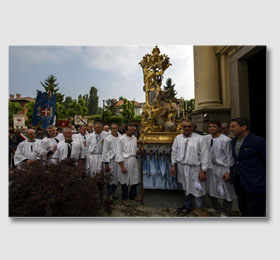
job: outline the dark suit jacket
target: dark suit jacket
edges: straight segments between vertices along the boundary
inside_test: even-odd
[[[230,177],[230,181],[233,185],[237,173],[239,175],[242,186],[249,192],[262,193],[266,193],[266,143],[264,139],[253,134],[249,133],[246,137],[240,148],[238,156],[236,156],[235,151],[235,145],[237,140],[237,136],[231,140],[232,148],[232,153],[234,160],[234,164],[231,168]]]

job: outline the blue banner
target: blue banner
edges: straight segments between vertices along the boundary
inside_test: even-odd
[[[38,121],[41,120],[42,122],[42,127],[47,129],[48,125],[52,125],[54,121],[56,102],[56,95],[48,96],[50,95],[46,92],[37,91],[37,97],[35,103],[32,120],[32,125],[38,125]]]

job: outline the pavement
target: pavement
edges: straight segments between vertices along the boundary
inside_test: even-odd
[[[175,209],[179,208],[183,206],[184,198],[184,191],[182,190],[170,190],[150,189],[144,189],[144,195],[143,206],[157,208],[170,208]],[[122,204],[121,197],[121,189],[120,185],[119,185],[116,192],[119,198],[116,200],[114,200],[114,204],[119,205],[117,204]],[[212,209],[212,206],[210,201],[207,195],[204,197],[205,201],[205,208],[208,209]],[[232,211],[237,212],[239,212],[237,201],[238,200],[234,200],[233,203]],[[141,206],[143,202],[129,201],[129,203],[133,206]],[[139,187],[138,190],[138,195],[142,194],[141,193]],[[221,199],[220,202],[221,204]]]

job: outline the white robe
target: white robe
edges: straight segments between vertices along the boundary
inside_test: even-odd
[[[89,135],[89,144],[87,158],[87,164],[88,170],[91,176],[93,176],[98,172],[100,172],[102,164],[102,160],[103,142],[102,142],[109,134],[108,132],[102,131],[99,135],[99,141],[97,141],[97,138],[98,134],[94,133]]]
[[[116,137],[111,134],[104,139],[102,158],[103,163],[104,162],[108,162],[111,170],[111,174],[113,175],[111,184],[118,184],[121,172],[121,168],[118,162],[115,161],[116,151],[117,145],[119,141],[120,135],[119,135]]]
[[[65,139],[63,133],[58,133],[60,134],[57,134],[56,138],[60,141],[64,141]]]
[[[52,163],[56,163],[62,160],[67,159],[68,151],[68,143],[65,143],[65,141],[62,141],[58,143],[58,146],[56,151],[53,155]],[[83,159],[82,147],[81,143],[80,143],[76,141],[72,141],[72,145],[70,159],[74,159],[78,160],[79,159]]]
[[[42,152],[41,143],[42,141],[38,139],[35,139],[35,142],[30,142],[27,140],[21,142],[17,147],[16,152],[14,158],[14,162],[17,167],[21,162],[22,162],[25,160],[36,160],[40,159],[41,153]],[[31,148],[32,146],[32,150]]]
[[[89,134],[86,133],[84,136],[80,133],[78,134],[74,134],[72,137],[73,140],[81,143],[82,144],[83,154],[83,158],[86,158],[87,156],[88,148]],[[86,145],[84,145],[84,142],[86,142]]]
[[[207,171],[209,162],[209,151],[205,142],[202,136],[193,132],[190,137],[186,137],[182,134],[178,135],[174,140],[172,148],[172,152],[171,156],[172,164],[177,164],[177,177],[187,195],[191,194],[197,197],[200,197],[206,194],[205,187],[205,182],[199,182],[199,173],[202,171]]]
[[[136,155],[137,153],[137,139],[134,135],[130,137],[129,137],[125,134],[119,138],[119,141],[117,146],[116,155],[116,161],[119,162],[124,162],[124,165],[127,171],[128,172],[124,173],[121,172],[119,180],[121,184],[133,185],[139,183],[139,173]]]
[[[50,154],[48,157],[48,153],[51,151],[52,152],[55,146],[57,146],[59,142],[59,139],[57,137],[51,138],[45,137],[41,142],[41,146],[42,150],[41,154],[42,154],[44,160],[49,159],[47,160],[51,160],[53,156],[53,154]]]
[[[209,195],[217,198],[226,199],[227,201],[231,201],[237,198],[234,189],[233,185],[228,182],[224,182],[222,178],[224,174],[230,172],[230,167],[233,161],[231,149],[231,139],[225,135],[221,134],[218,138],[213,138],[213,144],[211,148],[211,142],[212,136],[208,135],[204,137],[210,152],[209,155],[209,169],[207,173],[206,190]]]

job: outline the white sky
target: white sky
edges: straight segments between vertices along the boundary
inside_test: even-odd
[[[143,81],[143,77],[142,68],[138,64],[144,55],[151,52],[154,46],[142,46],[132,45],[130,46],[11,46],[9,49],[9,90],[10,94],[20,93],[24,96],[36,97],[36,90],[43,90],[40,81],[44,81],[48,76],[52,74],[57,77],[57,82],[59,83],[60,91],[67,96],[77,98],[79,94],[88,94],[90,86],[94,86],[98,89],[99,103],[101,107],[103,99],[125,97],[129,99],[134,99],[140,102],[144,102]],[[164,73],[163,86],[169,76],[176,85],[177,97],[182,97],[185,99],[190,99],[194,97],[193,49],[192,45],[158,45],[162,53],[167,54],[170,58],[171,65]]]

